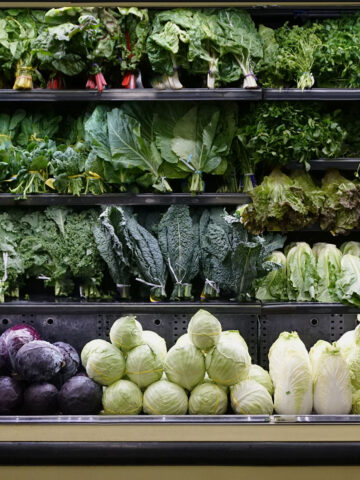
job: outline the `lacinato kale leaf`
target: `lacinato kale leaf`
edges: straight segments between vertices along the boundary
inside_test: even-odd
[[[172,205],[167,211],[161,219],[158,229],[158,239],[161,251],[166,262],[172,278],[175,285],[171,297],[172,300],[189,300],[193,299],[191,291],[192,286],[191,283],[199,271],[199,261],[200,257],[198,228],[191,217],[188,206],[178,205]]]

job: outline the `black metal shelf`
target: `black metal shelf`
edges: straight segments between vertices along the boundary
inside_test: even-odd
[[[120,193],[96,195],[88,195],[76,196],[64,194],[35,194],[29,195],[24,200],[21,195],[17,195],[8,193],[0,193],[0,207],[19,206],[51,206],[55,205],[74,206],[124,205],[133,206],[150,206],[161,205],[184,204],[195,206],[204,206],[237,205],[249,203],[251,200],[249,196],[245,194],[227,194],[207,193],[194,195],[183,193],[159,194],[140,194]]]
[[[262,100],[262,89],[221,88],[210,90],[206,88],[186,88],[179,90],[159,90],[152,88],[128,90],[130,89],[112,89],[104,90],[101,94],[96,90],[59,90],[37,89],[29,91],[19,91],[7,89],[0,89],[0,102],[4,103],[11,102],[29,103],[37,102],[51,103],[68,102],[108,102],[131,101],[235,101],[258,101]]]
[[[352,171],[356,171],[360,163],[360,158],[347,158],[338,158],[330,159],[322,158],[314,160],[309,161],[311,171],[321,171],[332,168],[341,170]],[[283,167],[289,169],[304,169],[304,164],[291,162]]]
[[[270,101],[356,101],[360,101],[360,89],[342,88],[315,88],[304,90],[293,88],[273,89],[267,88],[263,90],[263,100]]]
[[[83,89],[73,90],[59,90],[37,89],[29,91],[19,91],[8,89],[0,89],[0,103],[58,103],[75,102],[82,103],[94,102],[98,103],[105,102],[138,101],[353,101],[360,100],[360,89],[328,88],[315,88],[302,91],[295,88],[273,89],[267,88],[263,89],[221,88],[210,90],[206,88],[186,88],[179,90],[159,90],[152,88],[130,90],[126,89],[108,89],[100,93],[96,90],[87,90]]]
[[[203,302],[161,302],[157,303],[141,302],[70,302],[63,301],[54,302],[12,301],[0,304],[0,315],[29,313],[38,314],[70,314],[77,313],[82,314],[98,312],[105,314],[128,312],[140,314],[144,313],[165,314],[173,313],[190,314],[200,308],[206,309],[214,313],[231,313],[256,315],[293,314],[360,314],[360,308],[353,306],[349,306],[339,303],[295,302],[268,302],[262,303],[258,302],[250,303],[224,302],[213,301]]]

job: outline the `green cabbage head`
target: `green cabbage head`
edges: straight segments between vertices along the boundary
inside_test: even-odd
[[[168,379],[173,382],[188,390],[190,390],[203,381],[205,373],[205,365],[204,356],[200,350],[195,347],[192,343],[185,343],[181,345],[176,344],[169,350],[165,359],[164,370]]]
[[[207,351],[214,346],[217,342],[221,333],[222,329],[221,324],[215,316],[203,309],[199,309],[196,313],[191,319],[188,326],[188,333],[193,344],[198,348],[203,351]]]
[[[260,366],[255,364],[252,364],[249,370],[248,379],[256,381],[256,382],[265,387],[271,396],[273,395],[274,391],[274,387],[269,372],[264,369]]]
[[[206,357],[206,369],[209,376],[215,383],[228,386],[232,385],[247,377],[251,363],[251,359],[247,349],[241,340],[242,337],[235,335],[221,335],[220,339],[216,345],[209,352]]]
[[[163,338],[155,332],[148,330],[144,330],[142,333],[142,342],[150,347],[154,351],[158,354],[160,358],[164,361],[165,358],[167,353],[167,348],[166,343],[164,338]]]
[[[166,380],[159,380],[148,387],[144,392],[143,405],[144,412],[150,415],[186,415],[188,408],[188,398],[183,388],[176,384]]]
[[[124,357],[121,351],[109,342],[96,340],[88,343],[84,348],[81,355],[82,363],[88,376],[96,382],[102,385],[110,385],[121,378],[125,371],[125,362]]]
[[[163,371],[163,362],[160,356],[148,345],[141,345],[136,347],[129,352],[126,358],[126,366],[125,370],[127,377],[141,388],[144,388],[158,380],[162,377]]]
[[[230,388],[230,398],[233,411],[238,414],[249,415],[255,415],[260,414],[264,415],[273,413],[273,403],[272,398],[267,389],[254,380],[246,379],[234,385]]]
[[[115,321],[110,330],[110,337],[111,343],[115,345],[122,350],[126,352],[142,344],[142,327],[140,323],[136,320],[136,316],[130,316],[125,316],[120,318]]]
[[[228,404],[228,400],[226,391],[223,387],[218,385],[213,382],[207,382],[206,382],[196,386],[192,391],[189,400],[189,413],[195,415],[221,415],[226,413]]]
[[[132,382],[127,380],[120,380],[105,389],[102,400],[104,411],[105,414],[114,415],[134,415],[139,414],[142,408],[143,395],[138,386]]]

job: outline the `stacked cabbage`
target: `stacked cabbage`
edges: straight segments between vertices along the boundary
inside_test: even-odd
[[[167,353],[166,342],[154,332],[144,331],[134,315],[124,316],[115,321],[110,330],[110,342],[98,339],[90,342],[84,347],[81,355],[82,363],[90,377],[105,387],[102,400],[104,413],[112,415],[133,415],[142,412],[151,415],[183,415],[189,413],[195,415],[222,415],[228,411],[229,386],[231,404],[233,411],[240,414],[270,414],[273,410],[272,394],[273,386],[269,374],[259,366],[252,365],[246,342],[237,330],[222,331],[221,324],[215,316],[201,308],[190,320],[187,334],[183,335]]]

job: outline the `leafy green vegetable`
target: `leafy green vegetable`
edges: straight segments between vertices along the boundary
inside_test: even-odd
[[[126,245],[122,240],[122,235],[119,231],[121,219],[120,211],[114,207],[107,207],[100,216],[94,227],[94,236],[98,250],[102,258],[106,263],[113,281],[122,294],[122,298],[127,298],[129,285],[130,273],[130,255]]]
[[[287,267],[288,295],[289,300],[301,302],[311,301],[315,299],[317,282],[318,282],[318,273],[316,267],[316,263],[314,255],[309,245],[304,242],[298,242],[289,246],[287,253]]]
[[[238,133],[241,142],[246,150],[249,157],[254,165],[261,162],[272,165],[285,164],[289,162],[300,162],[308,166],[307,162],[312,159],[339,157],[346,133],[337,120],[338,112],[328,113],[323,113],[319,107],[314,105],[290,103],[283,102],[281,103],[261,103],[254,106],[250,113],[244,116],[240,125]]]
[[[249,192],[253,202],[242,210],[241,216],[245,226],[251,231],[256,234],[263,232],[265,229],[272,230],[288,231],[300,229],[312,224],[317,220],[323,200],[323,196],[320,191],[315,185],[309,175],[304,172],[298,172],[294,174],[294,179],[289,177],[276,168],[272,172],[269,176],[265,177],[262,183]]]
[[[318,276],[318,281],[316,289],[316,300],[320,302],[330,303],[339,301],[335,288],[336,281],[340,274],[341,262],[342,254],[339,249],[337,249],[335,245],[324,243],[318,243],[313,246],[313,251],[316,262],[316,268]]]
[[[333,235],[346,234],[354,228],[359,225],[360,215],[360,209],[359,183],[348,180],[344,177],[336,170],[329,170],[322,180],[322,189],[325,195],[325,200],[320,217],[320,225],[323,230],[329,230]]]
[[[265,260],[279,266],[279,269],[274,269],[262,278],[256,280],[254,284],[256,291],[256,299],[263,301],[278,301],[287,300],[287,288],[286,265],[286,257],[281,251],[273,251]]]
[[[158,232],[158,237],[160,248],[173,280],[175,284],[171,298],[173,300],[190,300],[193,298],[191,292],[191,281],[195,278],[199,271],[199,256],[200,258],[198,226],[192,219],[190,215],[188,206],[176,205],[172,205],[167,211],[160,221]]]
[[[357,257],[346,253],[341,260],[341,269],[340,274],[336,282],[335,290],[337,295],[343,303],[351,305],[360,306],[360,259]]]
[[[150,287],[150,301],[157,301],[166,298],[165,288],[167,275],[166,266],[157,239],[152,235],[143,227],[139,224],[129,209],[117,207],[121,218],[118,229],[122,231],[124,243],[131,253],[133,265],[139,275],[136,280]]]

